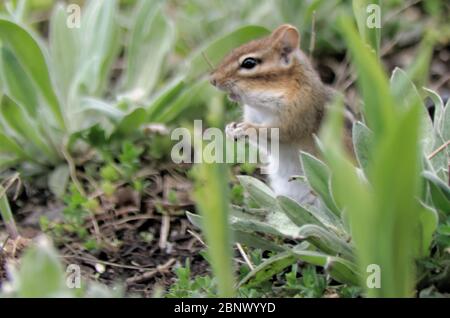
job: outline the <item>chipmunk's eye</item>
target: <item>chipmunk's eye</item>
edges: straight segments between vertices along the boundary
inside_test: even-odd
[[[247,58],[241,63],[241,67],[247,69],[251,69],[255,67],[259,62],[257,59],[251,58]]]

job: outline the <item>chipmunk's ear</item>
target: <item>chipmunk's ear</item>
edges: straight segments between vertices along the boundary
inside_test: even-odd
[[[273,40],[279,39],[280,35],[288,28],[293,27],[292,25],[288,24],[284,24],[282,25],[281,25],[272,32],[271,36]]]
[[[296,27],[288,24],[284,24],[279,27],[275,30],[273,32],[271,36],[277,45],[281,46],[282,52],[287,55],[299,47],[300,43],[300,36],[299,32]]]

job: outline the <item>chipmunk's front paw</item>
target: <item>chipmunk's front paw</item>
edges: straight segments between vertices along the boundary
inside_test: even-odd
[[[240,138],[245,138],[248,134],[248,129],[252,127],[251,124],[245,122],[239,123],[232,122],[226,126],[225,131],[227,136],[235,140],[242,139]]]
[[[225,130],[226,136],[232,139],[238,139],[236,132],[237,123],[235,122],[233,122],[226,125]]]

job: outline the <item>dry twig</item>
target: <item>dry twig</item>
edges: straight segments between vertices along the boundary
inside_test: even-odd
[[[236,245],[241,255],[245,261],[245,262],[249,267],[252,270],[254,270],[255,267],[254,266],[251,262],[244,250],[240,243],[236,243]]]
[[[131,285],[136,283],[140,283],[146,281],[150,279],[159,273],[165,272],[169,270],[172,265],[176,262],[176,258],[172,258],[165,263],[165,264],[158,266],[157,267],[157,268],[150,271],[146,272],[141,275],[133,277],[127,279],[126,282],[127,285]]]
[[[434,157],[440,152],[446,148],[446,147],[450,145],[450,140],[449,140],[446,142],[434,151],[428,156],[429,161],[430,160]]]
[[[170,216],[166,214],[165,214],[162,219],[161,227],[160,231],[159,246],[160,249],[165,249],[167,245],[167,240],[170,230]]]

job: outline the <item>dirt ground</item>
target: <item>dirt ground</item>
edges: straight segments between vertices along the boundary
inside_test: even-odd
[[[107,285],[113,285],[117,283],[125,283],[128,293],[149,297],[158,289],[167,289],[174,281],[174,266],[183,265],[189,258],[192,275],[205,275],[208,271],[207,263],[199,253],[205,247],[198,229],[194,228],[185,217],[185,210],[194,211],[194,206],[190,198],[191,184],[182,173],[169,166],[160,169],[148,171],[145,180],[149,181],[150,187],[141,195],[128,186],[119,187],[113,198],[107,198],[103,193],[91,194],[101,202],[100,212],[88,218],[85,225],[88,231],[97,241],[100,248],[90,251],[77,236],[68,234],[63,238],[54,238],[55,244],[59,250],[63,263],[81,265],[83,278],[95,280]],[[53,221],[62,219],[63,204],[55,202],[48,193],[31,189],[26,183],[18,198],[13,205],[20,233],[24,237],[32,239],[41,233],[39,219],[43,214]],[[0,284],[6,278],[5,267],[6,255],[0,253]],[[14,254],[14,260],[20,256],[21,249]],[[171,202],[175,193],[176,203]]]

